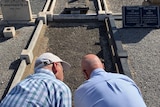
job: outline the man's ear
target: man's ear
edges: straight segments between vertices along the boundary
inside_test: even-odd
[[[52,68],[53,73],[56,74],[57,72],[57,68],[56,70],[57,64],[55,63],[53,63]]]
[[[89,75],[86,70],[83,70],[84,73],[86,77],[86,79],[89,79]]]
[[[105,69],[105,66],[103,62],[103,69]]]

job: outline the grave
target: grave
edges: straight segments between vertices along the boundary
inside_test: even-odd
[[[66,4],[66,6],[64,10],[64,13],[69,14],[86,14],[89,9],[88,2],[89,4],[89,0],[72,0],[67,3],[69,4]]]
[[[32,14],[30,2],[29,0],[1,0],[1,8],[3,17],[3,21],[12,22],[17,22],[28,21],[32,21]]]

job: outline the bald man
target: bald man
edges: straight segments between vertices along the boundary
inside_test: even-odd
[[[87,80],[75,91],[74,98],[74,106],[77,107],[146,107],[146,105],[143,99],[140,91],[138,87],[133,80],[126,76],[121,74],[109,73],[105,72],[104,67],[104,66],[100,60],[96,55],[92,54],[88,54],[83,57],[81,63],[82,71],[84,75]]]

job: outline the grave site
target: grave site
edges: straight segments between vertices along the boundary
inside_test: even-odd
[[[96,54],[104,64],[106,72],[118,73],[126,75],[133,79],[140,88],[141,89],[144,100],[148,107],[160,107],[159,97],[160,99],[160,70],[159,66],[160,62],[159,51],[159,43],[160,11],[160,2],[157,0],[140,0],[135,1],[131,0],[119,0],[115,1],[111,0],[1,0],[0,3],[1,10],[0,15],[0,68],[0,100],[2,100],[9,91],[18,83],[29,75],[34,74],[34,69],[35,59],[41,54],[45,52],[52,52],[71,64],[71,68],[69,72],[64,72],[64,82],[71,88],[72,94],[85,80],[83,75],[81,72],[80,62],[82,57],[86,54],[91,53]]]

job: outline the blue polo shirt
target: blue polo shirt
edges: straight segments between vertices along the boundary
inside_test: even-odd
[[[146,106],[145,102],[144,102],[140,91],[138,87],[133,80],[132,80],[128,77],[124,75],[120,74],[107,73],[102,69],[95,69],[91,74],[91,78],[83,83],[75,92],[74,99],[74,106],[77,107],[146,107]]]
[[[46,69],[41,68],[34,72],[36,73],[28,77],[15,86],[6,96],[2,101],[0,104],[0,107],[72,107],[71,98],[71,92],[68,86],[61,81],[57,79],[56,78],[54,74],[50,71]]]

